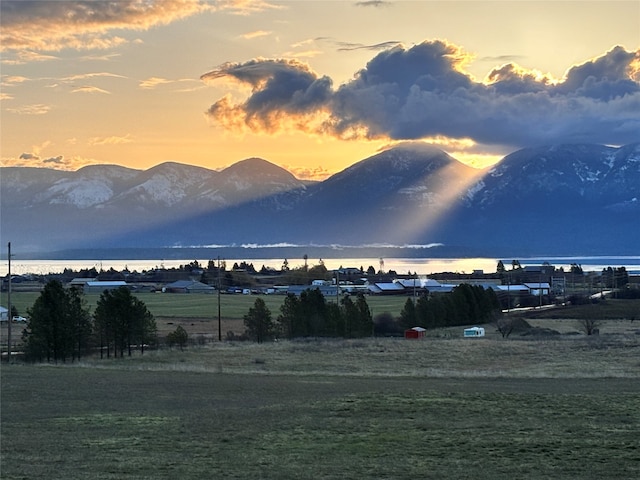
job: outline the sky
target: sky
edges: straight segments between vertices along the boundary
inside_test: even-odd
[[[226,0],[0,1],[0,61],[1,83],[0,152],[3,167],[15,165],[73,170],[92,164],[116,164],[143,170],[168,161],[220,169],[247,158],[260,157],[288,169],[301,179],[322,179],[399,142],[414,141],[434,144],[459,160],[476,167],[488,166],[519,148],[557,143],[597,143],[619,145],[640,141],[640,1],[312,1]]]

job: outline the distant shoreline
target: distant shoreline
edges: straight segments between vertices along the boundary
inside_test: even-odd
[[[433,245],[409,245],[405,246],[385,245],[344,246],[339,245],[241,245],[145,248],[100,248],[72,249],[43,252],[21,252],[19,244],[12,247],[12,256],[24,260],[155,260],[163,259],[172,260],[195,258],[221,259],[235,258],[242,259],[287,258],[291,259],[307,257],[311,259],[329,258],[333,259],[352,258],[414,258],[418,259],[471,258],[493,258],[506,260],[516,259],[520,260],[529,259],[546,261],[575,259],[577,262],[592,259],[600,263],[605,259],[618,260],[636,260],[640,265],[640,256],[597,253],[540,253],[505,251],[496,252],[476,251],[467,247],[446,246],[437,244]],[[0,253],[0,259],[6,262],[7,254],[4,250]]]

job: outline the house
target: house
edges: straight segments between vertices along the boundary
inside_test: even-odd
[[[424,338],[426,330],[427,329],[425,329],[421,327],[413,327],[404,331],[404,338],[407,339],[420,339]]]
[[[0,306],[0,321],[5,322],[7,322],[9,317],[9,314],[8,309],[2,306]]]
[[[172,293],[202,293],[209,294],[214,292],[215,288],[211,286],[201,282],[192,280],[179,280],[168,284],[163,288],[163,292]]]
[[[485,329],[482,327],[473,327],[465,329],[464,330],[464,337],[467,338],[484,337],[485,335]]]

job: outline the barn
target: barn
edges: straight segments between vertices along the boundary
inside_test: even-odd
[[[211,286],[201,282],[192,280],[179,280],[172,283],[168,284],[164,287],[163,291],[167,293],[200,293],[209,294],[214,292],[215,288]]]
[[[101,293],[107,290],[113,290],[117,289],[121,287],[128,287],[129,285],[124,281],[89,281],[85,283],[83,290],[84,293]]]
[[[405,330],[404,335],[405,339],[421,339],[425,337],[425,335],[426,329],[425,329],[421,327],[412,327],[412,328]]]

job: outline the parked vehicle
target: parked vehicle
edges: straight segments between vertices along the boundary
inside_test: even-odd
[[[26,318],[22,316],[13,316],[12,319],[13,322],[27,322],[27,318]]]

